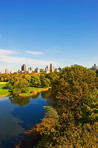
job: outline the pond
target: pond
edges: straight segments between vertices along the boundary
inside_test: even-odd
[[[45,111],[43,107],[47,105],[46,92],[41,92],[43,93],[39,93],[35,96],[31,98],[21,98],[17,96],[4,97],[0,97],[0,148],[13,148],[15,143],[16,144],[19,141],[26,131],[30,129],[31,128],[37,124],[35,123],[40,123],[42,118],[44,117],[45,113]]]

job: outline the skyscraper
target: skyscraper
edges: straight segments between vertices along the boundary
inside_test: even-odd
[[[26,72],[26,65],[24,63],[21,67],[21,71]]]
[[[8,74],[9,73],[8,69],[5,69],[5,73]]]
[[[51,62],[50,67],[50,72],[53,72],[54,70],[54,68]]]
[[[40,70],[37,66],[34,71],[36,73],[40,73]]]
[[[32,71],[32,67],[29,67],[28,69],[28,73],[32,73],[33,69]]]
[[[48,73],[50,72],[49,66],[47,65],[45,69],[45,72]]]
[[[91,67],[93,68],[89,68],[92,70],[96,72],[96,71],[98,68],[96,64],[93,64],[95,65]]]

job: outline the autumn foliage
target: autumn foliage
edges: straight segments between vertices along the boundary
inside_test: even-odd
[[[25,144],[26,148],[29,145],[29,148],[33,147],[38,148],[97,148],[98,146],[97,140],[98,118],[98,79],[97,74],[89,69],[76,65],[78,66],[65,67],[62,72],[58,77],[56,74],[56,79],[53,77],[52,79],[52,74],[48,75],[48,78],[50,78],[52,87],[51,92],[51,96],[52,100],[48,97],[48,102],[53,106],[49,106],[45,107],[46,111],[46,114],[41,123],[38,124],[29,131],[28,130],[27,134],[29,137],[30,142],[26,142],[28,143],[27,145]],[[23,145],[22,145],[25,141],[25,139],[23,143],[21,143],[17,146],[23,147]],[[34,144],[34,137],[37,137],[35,141],[36,141]]]

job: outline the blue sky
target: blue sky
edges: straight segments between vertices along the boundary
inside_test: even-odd
[[[75,64],[84,65],[82,66],[91,67],[95,62],[98,67],[98,0],[0,0],[0,71],[4,71],[5,68],[8,68],[10,70],[17,71],[17,69],[20,69],[21,65],[25,63],[27,65],[27,69],[30,65],[34,70],[36,66],[44,68],[47,65],[52,62],[55,67],[62,67],[69,66]]]

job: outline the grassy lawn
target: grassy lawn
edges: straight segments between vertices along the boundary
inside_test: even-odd
[[[26,93],[22,93],[22,94],[27,96],[31,95],[32,90],[33,91],[37,91],[43,88],[31,87],[30,87],[28,92]]]
[[[11,92],[13,91],[11,90],[6,88],[6,82],[0,82],[0,97],[5,96],[6,96]],[[36,93],[41,91],[40,90],[44,91],[42,90],[46,88],[40,88],[34,87],[30,87],[28,92],[26,93],[21,93],[22,96],[31,96],[33,91]]]
[[[0,83],[0,96],[8,94],[10,92],[12,91],[6,88],[6,83]]]

